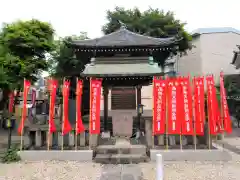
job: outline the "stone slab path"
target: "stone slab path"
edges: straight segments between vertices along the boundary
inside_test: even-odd
[[[138,165],[132,164],[122,164],[118,165],[103,165],[102,172],[101,176],[99,180],[140,180],[142,175],[141,169]]]
[[[240,155],[240,137],[230,137],[232,138],[226,137],[228,138],[224,138],[224,140],[221,140],[216,143],[218,144],[224,148],[225,148],[235,153]]]

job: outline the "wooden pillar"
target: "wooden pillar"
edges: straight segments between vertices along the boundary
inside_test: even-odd
[[[141,86],[137,86],[137,106],[141,104],[141,89],[142,87]],[[139,114],[138,115],[138,121],[137,119],[138,124],[137,122],[138,126],[139,130],[140,130],[141,124],[141,122]]]
[[[109,90],[107,86],[104,86],[103,90],[104,98],[104,131],[108,131],[108,125],[107,127],[108,119],[108,94]]]

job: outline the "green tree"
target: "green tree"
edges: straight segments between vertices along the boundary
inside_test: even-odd
[[[120,28],[120,24],[119,21],[124,23],[130,31],[154,37],[161,38],[171,37],[176,36],[181,39],[179,49],[180,52],[184,52],[191,47],[191,36],[185,31],[184,27],[187,23],[183,23],[179,20],[174,18],[174,13],[169,11],[165,13],[164,11],[157,9],[150,8],[142,13],[138,8],[131,9],[127,9],[120,7],[116,7],[113,11],[107,10],[107,23],[101,28],[105,35],[113,32]]]
[[[49,60],[49,64],[51,64],[50,68],[49,66],[49,71],[51,75],[57,78],[61,79],[64,77],[71,77],[77,75],[79,75],[81,71],[84,67],[86,63],[85,63],[84,59],[86,56],[86,54],[82,54],[77,58],[73,49],[73,48],[67,46],[68,42],[70,42],[73,40],[81,40],[88,39],[87,34],[86,32],[81,32],[79,36],[76,35],[64,37],[65,38],[60,38],[55,41],[56,50],[51,53],[51,57]]]
[[[33,19],[28,21],[18,21],[8,24],[4,24],[0,32],[0,71],[1,75],[5,75],[0,78],[0,88],[3,92],[3,98],[0,104],[0,110],[4,107],[6,103],[8,98],[8,94],[10,90],[15,89],[20,90],[23,83],[23,79],[25,78],[33,82],[37,80],[38,75],[43,71],[48,69],[48,63],[46,60],[46,54],[52,51],[55,47],[53,42],[54,36],[54,30],[50,24],[48,23]]]
[[[240,90],[234,82],[233,84],[231,77],[227,77],[227,75],[224,79],[224,85],[226,92],[226,96],[228,96],[227,100],[230,112],[235,114],[236,112],[236,107],[240,105],[239,104],[237,100],[235,98],[239,96],[240,96]],[[216,87],[217,91],[217,97],[219,104],[221,99],[220,92],[220,86],[219,83]],[[237,115],[240,116],[240,114]]]

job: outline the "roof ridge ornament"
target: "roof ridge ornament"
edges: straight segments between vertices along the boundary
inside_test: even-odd
[[[154,61],[153,56],[149,56],[149,64],[152,65],[154,64]]]
[[[90,65],[93,66],[95,65],[95,62],[96,58],[94,57],[92,57],[90,61]]]

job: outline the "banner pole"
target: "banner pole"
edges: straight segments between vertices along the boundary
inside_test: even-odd
[[[21,124],[21,129],[20,144],[20,151],[24,150],[23,149],[23,137],[24,129],[23,131],[24,127],[23,128],[24,125],[23,120],[24,122],[23,117],[24,119],[23,114],[24,116],[23,112],[23,108],[24,109],[26,105],[24,103],[24,91],[23,93],[23,104],[22,113],[21,111],[22,116],[21,119],[22,117]],[[23,92],[25,89],[25,80],[26,80],[24,77],[24,88]]]
[[[195,109],[196,107],[195,108],[195,103],[193,103],[193,108],[194,106],[193,111],[194,109],[193,113],[195,114],[193,117],[195,117],[194,120],[193,124],[194,122],[194,149],[197,150],[197,140],[196,127],[196,118]],[[199,113],[200,115],[200,120],[201,118],[201,113]],[[194,93],[196,93],[195,90]],[[194,100],[195,102],[195,99]]]
[[[152,88],[153,86],[153,93],[152,91],[153,95],[152,110],[152,117],[153,115],[152,123],[152,145],[154,149],[155,143],[154,139],[154,135],[155,131],[154,133],[155,129],[154,131],[155,126],[154,128],[155,118],[154,113],[155,109],[154,111],[155,98],[155,94],[154,91],[155,93],[154,88],[155,88],[154,85],[155,87],[154,83],[155,85],[154,80],[154,76],[153,79],[153,83]]]
[[[168,82],[166,79],[166,85],[167,83],[166,88],[166,107],[165,112],[166,110],[165,114],[166,112],[166,150],[170,149],[169,148],[168,132]]]
[[[220,117],[221,121],[222,129],[223,131],[224,130],[224,116],[223,108],[222,103],[223,105],[223,98],[225,97],[222,97],[223,93],[221,93],[221,82],[220,83]],[[222,88],[224,88],[224,81],[223,77],[224,79],[223,75],[221,78],[220,76],[220,82],[221,80],[222,82]],[[223,132],[222,130],[222,135],[220,136],[222,136],[222,140],[224,140],[224,131]],[[223,91],[226,89],[222,89]],[[220,75],[221,77],[221,74]]]
[[[193,117],[192,115],[193,119],[194,135],[194,148],[196,152],[197,146],[197,141],[196,126],[196,108],[195,104],[196,100],[195,96],[196,92],[195,85],[195,78],[194,76],[192,81],[189,81],[190,83],[192,82],[193,86],[189,86],[192,87],[193,87],[193,94],[192,103],[193,101],[192,105],[193,109],[192,113],[193,111]],[[201,113],[199,113],[200,115],[200,120],[201,118]]]
[[[180,133],[179,138],[180,148],[181,152],[183,148],[182,145],[182,121],[180,124]],[[181,79],[184,78],[180,76],[179,78],[181,78],[176,80],[180,80],[180,84],[181,90],[180,88],[181,96],[183,96],[183,89]],[[185,111],[184,108],[183,111]],[[183,97],[182,100],[183,102]]]
[[[63,152],[64,148],[64,133],[63,135],[64,126],[65,112],[64,113],[65,101],[64,97],[65,91],[64,85],[65,79],[65,78],[64,76],[63,82],[62,93],[63,97],[63,101],[62,101],[63,103],[62,108],[63,106],[63,110],[62,123],[62,136],[61,149]]]
[[[20,139],[21,137],[20,142],[21,140],[20,145],[20,151],[22,151],[23,147],[23,134],[22,136],[23,132],[23,127],[21,130],[21,134]]]
[[[89,116],[89,150],[91,150],[91,136],[90,132],[91,128],[91,108],[92,104],[91,106],[92,100],[92,90],[91,86],[92,86],[91,82],[91,78],[89,78],[90,84],[90,106],[89,111],[90,109]]]
[[[47,149],[49,152],[50,148],[50,121],[49,121],[52,116],[51,108],[51,104],[52,104],[51,100],[52,94],[51,96],[52,86],[52,84],[49,85],[51,86],[49,89],[49,94],[50,94],[49,98],[50,96],[49,105],[49,110],[50,108],[49,113],[48,127],[47,140]],[[52,83],[52,81],[50,78],[50,82]]]
[[[208,108],[208,139],[209,147],[209,151],[211,148],[211,139],[210,126],[210,117],[209,106]],[[209,105],[208,100],[209,96],[208,98],[208,92],[207,94],[207,101],[208,107]]]
[[[182,135],[180,131],[180,137],[179,135],[180,141],[180,149],[182,152],[183,147],[182,146]]]
[[[211,148],[211,140],[210,127],[210,122],[208,118],[208,135],[209,147],[209,151]]]
[[[75,149],[77,152],[77,146],[78,136],[77,132],[78,134],[77,130],[78,124],[77,116],[78,118],[78,114],[77,111],[78,113],[77,106],[78,108],[77,104],[77,102],[78,104],[77,99],[79,95],[77,91],[76,93],[76,117],[75,132]],[[76,90],[78,90],[78,77],[76,77],[76,86],[77,84]]]

